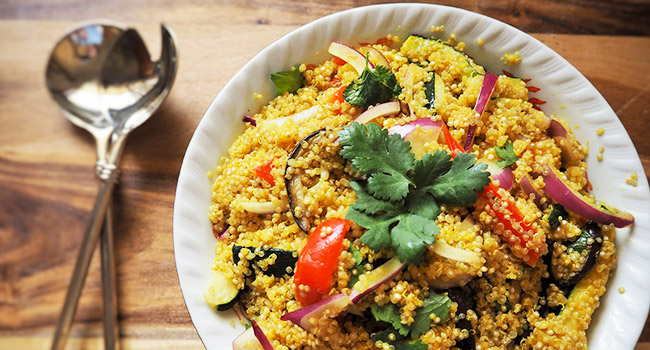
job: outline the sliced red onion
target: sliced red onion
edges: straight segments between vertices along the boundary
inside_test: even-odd
[[[390,65],[388,61],[384,55],[378,50],[370,46],[363,46],[365,47],[361,47],[358,51],[360,51],[364,56],[368,53],[370,61],[376,66],[382,65],[386,67],[390,68]]]
[[[257,124],[256,120],[248,115],[244,115],[242,119],[243,122],[247,122],[251,124],[252,126],[256,126]]]
[[[253,327],[251,327],[243,332],[233,340],[232,345],[233,350],[256,350],[263,349],[262,345],[255,335]]]
[[[551,199],[560,204],[566,209],[571,211],[589,220],[604,224],[614,224],[614,226],[620,228],[628,226],[634,223],[634,217],[629,213],[606,207],[602,205],[597,206],[591,203],[584,196],[570,188],[562,179],[559,171],[550,165],[546,165],[546,169],[545,174],[542,174],[545,182],[544,190]]]
[[[228,225],[227,223],[224,227],[224,228],[221,232],[218,237],[218,239],[222,239],[226,236],[225,235],[228,231],[230,227],[229,223]]]
[[[517,181],[522,189],[528,196],[530,198],[531,194],[533,195],[533,199],[535,203],[538,207],[542,206],[541,200],[544,196],[543,192],[539,190],[536,186],[534,186],[532,177],[528,174],[526,174]]]
[[[457,248],[452,246],[448,244],[442,240],[437,240],[433,246],[433,252],[436,254],[445,258],[461,262],[470,263],[479,263],[481,260],[481,254],[473,251]]]
[[[402,263],[397,256],[391,259],[387,262],[371,271],[362,275],[357,283],[352,287],[352,291],[349,296],[352,304],[356,304],[358,302],[365,296],[372,292],[382,284],[396,276],[406,265],[406,262]]]
[[[442,121],[433,121],[428,118],[419,118],[414,121],[407,123],[403,125],[395,125],[388,129],[388,134],[398,134],[404,138],[407,136],[419,126],[423,128],[435,128],[440,129],[442,125]]]
[[[566,164],[574,166],[579,164],[580,160],[579,155],[575,147],[575,143],[580,143],[576,140],[572,140],[570,134],[562,124],[557,120],[552,118],[547,132],[550,137],[552,137],[561,150],[562,159],[564,162]]]
[[[485,160],[480,160],[481,163],[485,163],[487,165],[487,169],[490,173],[493,180],[498,180],[499,187],[507,190],[511,190],[514,180],[514,178],[511,167],[502,168],[495,163],[491,161]]]
[[[476,104],[474,109],[478,115],[479,119],[483,113],[487,104],[488,103],[497,83],[498,77],[497,75],[488,71],[484,76],[483,82],[478,96]],[[473,142],[475,134],[476,129],[476,125],[473,120],[467,131],[464,147],[465,150],[469,150]]]
[[[313,327],[309,319],[321,319],[327,312],[332,317],[336,316],[350,304],[350,298],[344,294],[338,294],[305,307],[281,316],[281,320],[290,321],[298,325],[308,331]]]
[[[380,104],[370,108],[357,117],[354,121],[362,124],[366,124],[375,118],[392,115],[399,113],[401,110],[400,103],[396,101],[393,101]]]
[[[439,136],[441,131],[442,123],[441,121],[432,121],[427,118],[421,118],[403,125],[396,125],[388,129],[389,136],[391,134],[398,134],[411,143],[412,153],[416,154],[416,158],[423,156],[428,151],[425,147],[426,143],[431,143],[432,141],[437,142]]]
[[[263,350],[274,350],[274,348],[269,340],[264,333],[255,320],[251,320],[252,328],[255,336],[261,345]]]
[[[332,42],[329,47],[328,50],[329,53],[339,58],[353,66],[360,76],[365,69],[366,65],[366,57],[362,53],[351,47],[337,42]],[[372,62],[368,62],[368,67],[373,70],[375,66]]]

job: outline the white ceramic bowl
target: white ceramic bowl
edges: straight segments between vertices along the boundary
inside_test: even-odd
[[[292,31],[260,52],[237,73],[216,97],[200,122],[189,144],[180,173],[175,201],[173,226],[175,258],[181,287],[189,313],[200,337],[208,349],[231,349],[231,342],[244,328],[237,323],[234,328],[230,321],[236,318],[232,312],[217,313],[208,306],[201,295],[208,282],[215,244],[208,217],[211,195],[211,186],[206,173],[214,168],[229,146],[243,130],[242,115],[255,112],[268,101],[240,98],[258,92],[265,96],[272,96],[274,89],[269,77],[272,72],[287,69],[297,63],[317,63],[329,58],[327,47],[332,40],[346,43],[371,42],[390,33],[405,37],[410,33],[430,35],[429,27],[445,24],[444,38],[453,33],[467,44],[465,51],[479,63],[495,73],[507,68],[518,76],[531,78],[541,91],[531,95],[549,102],[542,107],[547,114],[554,113],[568,121],[571,126],[580,125],[574,131],[580,141],[594,150],[604,146],[607,154],[602,162],[596,161],[596,151],[588,156],[589,175],[596,197],[632,213],[637,220],[633,228],[618,230],[617,243],[619,255],[618,268],[609,283],[609,288],[589,330],[589,345],[591,349],[633,349],[645,322],[650,302],[650,193],[640,160],[628,135],[612,109],[589,81],[564,59],[539,41],[515,28],[485,16],[452,7],[420,4],[389,4],[352,9],[324,17]],[[499,58],[505,53],[519,51],[524,60],[513,68],[504,67]],[[633,171],[640,175],[637,187],[626,185],[625,180]],[[604,136],[598,137],[596,130],[601,127],[606,130]],[[486,40],[483,46],[476,45],[478,37]],[[617,291],[618,287],[625,287],[624,295]]]

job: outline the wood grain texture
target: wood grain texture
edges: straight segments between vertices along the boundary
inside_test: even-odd
[[[33,1],[5,0],[0,5],[0,18],[49,20],[53,19],[82,20],[105,17],[107,13],[119,13],[121,20],[139,22],[154,19],[166,22],[181,22],[198,24],[219,23],[226,24],[299,25],[332,13],[354,7],[380,3],[389,3],[394,1],[352,0],[283,0],[279,1],[251,0],[228,0],[183,2],[168,0],[144,0],[131,3],[124,1],[71,0],[65,1],[37,0]],[[490,16],[528,32],[618,35],[650,35],[648,20],[650,13],[650,0],[576,0],[572,1],[554,0],[442,0],[438,1],[420,1],[463,8]]]
[[[177,34],[181,59],[176,84],[159,112],[129,137],[121,166],[122,176],[114,198],[120,321],[122,342],[124,349],[202,349],[184,305],[175,270],[172,237],[172,213],[176,181],[185,150],[197,123],[213,98],[241,66],[268,44],[299,25],[326,14],[370,2],[364,1],[234,1],[181,3],[177,1],[95,2],[80,0],[30,1],[4,0],[0,7],[0,349],[47,349],[58,316],[98,185],[91,169],[95,159],[94,146],[88,134],[70,124],[57,110],[44,88],[44,71],[49,51],[56,40],[81,20],[97,17],[117,19],[140,30],[153,53],[160,49],[158,22],[167,21]],[[650,37],[610,36],[624,34],[650,34],[643,21],[648,2],[580,2],[549,2],[547,7],[527,1],[500,1],[486,2],[465,0],[454,4],[484,13],[525,29],[536,28],[535,32],[572,34],[534,34],[577,67],[599,90],[617,112],[635,144],[643,162],[646,176],[650,176],[650,118],[647,103],[650,99]],[[81,299],[69,349],[101,349],[101,289],[99,263],[95,255]],[[650,349],[650,328],[647,324],[638,349]],[[577,10],[589,7],[596,13],[610,13],[606,20]],[[601,20],[612,21],[606,30],[592,23]],[[575,15],[564,18],[558,9]],[[578,33],[597,33],[609,35],[574,35]]]

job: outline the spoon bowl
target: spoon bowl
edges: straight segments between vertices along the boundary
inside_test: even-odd
[[[100,229],[104,223],[104,233],[102,237],[102,275],[104,302],[104,319],[105,348],[112,350],[118,348],[117,312],[111,212],[109,208],[110,198],[116,182],[119,162],[127,135],[134,129],[150,118],[168,95],[174,82],[178,62],[174,35],[166,25],[161,25],[162,37],[162,51],[160,61],[152,61],[143,40],[135,30],[122,28],[111,24],[89,24],[76,29],[58,42],[51,54],[46,71],[46,84],[51,95],[66,118],[76,125],[89,131],[95,139],[97,147],[96,174],[102,181],[83,240],[53,341],[52,349],[64,349],[94,249],[99,241]]]

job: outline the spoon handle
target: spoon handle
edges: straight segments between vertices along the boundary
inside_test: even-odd
[[[101,234],[100,250],[101,254],[102,278],[103,308],[104,343],[105,345],[104,350],[119,350],[118,304],[117,301],[116,278],[116,274],[114,254],[114,237],[112,211],[110,202],[106,212],[103,230]]]
[[[79,298],[88,270],[94,250],[98,243],[100,232],[116,181],[117,177],[117,171],[112,171],[105,181],[101,183],[91,214],[91,219],[86,228],[84,237],[67,293],[63,308],[57,326],[51,350],[62,350],[65,346],[76,311]]]

